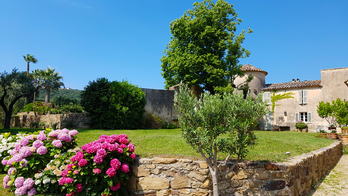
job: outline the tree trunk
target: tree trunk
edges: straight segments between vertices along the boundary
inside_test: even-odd
[[[50,101],[50,89],[46,88],[46,92],[45,103],[49,103]]]
[[[36,90],[33,95],[33,103],[35,103],[36,97]]]
[[[12,114],[12,110],[10,111],[9,109],[9,111],[5,113],[5,118],[4,129],[10,129],[11,118]]]
[[[213,196],[219,196],[218,184],[217,169],[216,167],[214,172],[214,169],[209,166],[209,169],[212,176],[213,186]]]
[[[29,76],[29,60],[27,63],[27,76]]]

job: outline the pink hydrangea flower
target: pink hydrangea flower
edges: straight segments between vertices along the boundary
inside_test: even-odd
[[[103,142],[109,137],[107,135],[101,135],[99,138],[100,143],[101,142]]]
[[[76,166],[76,164],[68,164],[67,167],[68,170],[72,170],[73,166]]]
[[[7,160],[4,158],[1,162],[2,165],[7,165],[8,160]]]
[[[88,163],[86,159],[81,159],[78,163],[79,168],[80,167],[84,167],[83,166],[87,165],[87,163]]]
[[[13,155],[12,159],[13,159],[14,162],[19,162],[23,159],[23,155],[20,153]]]
[[[109,137],[105,140],[105,141],[109,143],[114,143],[116,141],[115,138]]]
[[[79,174],[79,170],[74,170],[73,173],[75,175]]]
[[[27,138],[23,138],[20,142],[19,144],[23,146],[27,146],[29,144],[29,140]]]
[[[129,143],[128,146],[130,152],[134,152],[135,148],[135,146],[131,143]]]
[[[105,149],[98,149],[97,151],[97,155],[102,157],[103,158],[107,156],[107,153]]]
[[[92,171],[96,174],[102,173],[100,172],[102,171],[98,168],[97,168]]]
[[[124,144],[121,144],[119,147],[123,149],[127,148],[128,146]]]
[[[15,150],[18,151],[21,149],[21,145],[20,144],[16,144],[15,146]]]
[[[15,182],[15,186],[18,188],[22,187],[25,180],[24,177],[20,177],[16,178]]]
[[[73,182],[73,178],[65,177],[61,178],[59,181],[59,185],[69,184]]]
[[[119,141],[120,143],[125,144],[129,143],[129,140],[123,137],[124,138],[120,138]]]
[[[29,135],[25,137],[26,139],[30,140],[34,140],[33,135]]]
[[[14,155],[18,153],[16,149],[14,149],[10,151],[10,155]]]
[[[61,129],[63,130],[59,130],[63,133],[68,134],[69,133],[69,129],[65,128]]]
[[[11,166],[14,161],[11,157],[8,161],[7,159],[7,165]]]
[[[62,141],[64,141],[68,143],[72,142],[71,141],[71,136],[65,133],[62,133],[58,135],[58,139]]]
[[[25,195],[27,191],[26,187],[19,187],[21,188],[17,188],[15,191],[15,195]]]
[[[116,175],[116,170],[115,169],[111,167],[112,168],[109,168],[106,172],[106,173],[110,178]]]
[[[32,189],[32,188],[34,184],[34,180],[31,178],[29,178],[25,180],[23,184],[23,186],[24,186],[28,189]]]
[[[73,192],[71,193],[65,195],[67,196],[72,196],[76,193]]]
[[[27,194],[29,195],[27,196],[32,196],[37,194],[36,188],[33,188],[29,190]]]
[[[128,173],[129,171],[129,167],[127,163],[123,163],[125,164],[122,164],[121,169],[123,172]]]
[[[61,140],[54,140],[52,143],[52,145],[58,148],[62,147],[62,143]]]
[[[82,192],[82,184],[76,184],[77,190],[77,192]]]
[[[3,182],[8,183],[6,182],[10,181],[10,179],[9,175],[7,175],[3,178]]]
[[[3,182],[3,187],[6,189],[10,188],[9,187],[8,185],[7,187],[7,183]]]
[[[115,144],[111,144],[106,148],[111,152],[115,151],[118,147],[119,146]]]
[[[11,167],[8,171],[8,175],[16,174],[17,172],[16,168],[15,167]]]
[[[84,153],[81,151],[79,151],[79,153],[78,151],[74,157],[74,159],[75,161],[79,161],[84,158]]]
[[[99,164],[103,162],[103,158],[98,155],[96,155],[93,159],[93,161],[97,164]]]
[[[86,150],[86,152],[92,154],[96,152],[98,150],[94,147],[96,146],[89,146]]]
[[[32,155],[33,152],[32,152],[30,147],[24,146],[26,147],[22,147],[19,151],[20,155],[21,153],[23,157],[27,157]]]
[[[47,148],[44,146],[42,146],[37,149],[37,153],[40,155],[43,155],[47,153]]]
[[[42,141],[47,139],[47,137],[45,133],[44,132],[40,132],[38,136],[37,137],[38,140],[42,140]]]
[[[19,162],[22,162],[19,164],[23,167],[26,167],[28,162],[26,159],[23,159]]]
[[[110,161],[110,166],[116,170],[118,170],[121,166],[121,162],[117,159],[115,158]]]
[[[123,153],[123,149],[121,148],[117,148],[117,150],[121,155]]]
[[[110,187],[112,191],[118,191],[116,190],[120,189],[121,185],[119,181],[118,184],[116,186],[112,186]]]
[[[137,158],[135,157],[137,156],[133,153],[129,156],[133,159]]]
[[[62,177],[67,177],[68,173],[68,170],[63,170],[63,172],[61,174]]]
[[[72,136],[74,136],[78,134],[78,131],[76,130],[71,130],[70,132],[69,130],[69,135]]]
[[[38,148],[44,145],[44,144],[41,140],[37,140],[35,141],[34,141],[32,146],[34,146],[34,147]]]
[[[47,135],[50,137],[57,137],[58,136],[58,132],[56,131],[52,131]]]

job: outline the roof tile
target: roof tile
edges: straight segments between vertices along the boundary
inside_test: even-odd
[[[266,87],[261,90],[265,91],[275,90],[286,89],[296,89],[300,88],[317,87],[322,87],[321,84],[321,80],[313,80],[311,81],[305,81],[299,82],[301,81],[295,81],[284,83],[280,83],[266,84]]]

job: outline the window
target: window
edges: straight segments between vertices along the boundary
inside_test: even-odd
[[[299,90],[299,104],[307,104],[308,102],[308,91],[306,90]]]
[[[254,95],[257,96],[258,94],[258,93],[256,89],[254,89]]]
[[[271,96],[270,92],[265,92],[263,96],[264,99],[262,100],[268,104],[272,103],[271,102]]]
[[[296,122],[303,121],[301,122],[311,123],[311,117],[312,119],[311,114],[312,113],[302,112],[297,112],[295,115],[295,120]]]

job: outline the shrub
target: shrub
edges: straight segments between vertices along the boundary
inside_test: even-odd
[[[144,108],[146,103],[145,98],[145,93],[140,88],[125,81],[119,82],[115,81],[111,82],[104,78],[99,78],[95,81],[90,82],[85,88],[81,95],[81,103],[90,118],[89,126],[93,128],[114,129],[132,129],[141,128],[143,124],[143,120]]]
[[[70,98],[62,96],[59,96],[53,100],[52,103],[55,106],[61,107],[61,106],[73,104],[74,105],[79,105],[79,101],[75,98]]]
[[[71,150],[59,156],[56,156],[54,160],[48,164],[45,170],[37,175],[39,181],[38,186],[38,190],[42,190],[43,193],[56,193],[60,186],[62,192],[69,194],[78,195],[80,194],[85,195],[128,195],[126,183],[129,177],[129,165],[137,157],[134,153],[134,145],[129,141],[127,136],[123,134],[121,135],[113,135],[109,136],[103,135],[97,140],[91,143],[86,144],[79,150]],[[45,180],[54,185],[47,185],[47,183],[43,183]]]
[[[44,115],[48,113],[49,110],[50,112],[51,107],[50,103],[45,103],[40,101],[36,101],[33,105],[33,109],[34,113],[40,115]]]
[[[76,147],[75,136],[79,133],[75,130],[70,131],[67,129],[52,131],[48,129],[45,131],[40,131],[38,135],[29,135],[21,139],[10,152],[10,156],[3,158],[1,163],[5,165],[5,170],[8,174],[4,179],[4,188],[10,188],[17,195],[29,194],[30,195],[36,191],[33,179],[35,178],[34,174],[43,170],[49,162],[53,159],[54,155],[68,151],[66,150]]]
[[[28,113],[34,110],[33,109],[34,104],[32,103],[30,103],[28,104],[25,106],[24,105],[23,111]]]
[[[296,123],[295,126],[297,129],[304,129],[308,127],[307,124],[303,123],[305,122],[300,121]]]
[[[162,125],[162,129],[173,129],[177,128],[177,126],[173,124],[167,123],[166,123]]]

